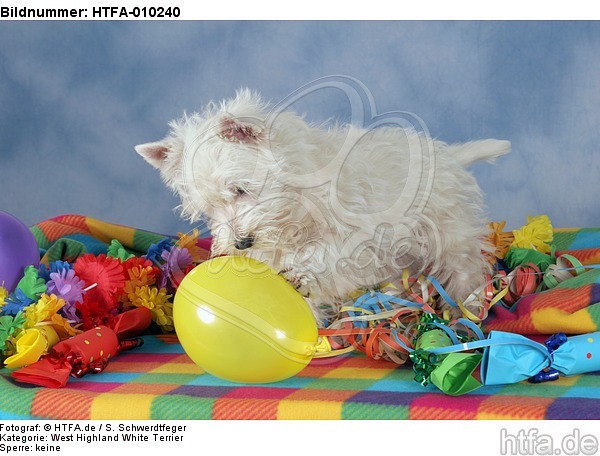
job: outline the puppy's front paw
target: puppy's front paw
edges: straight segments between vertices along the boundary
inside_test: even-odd
[[[301,272],[292,267],[282,269],[278,273],[283,276],[297,291],[305,297],[310,297],[313,286],[315,282],[315,278],[311,273],[307,272]]]

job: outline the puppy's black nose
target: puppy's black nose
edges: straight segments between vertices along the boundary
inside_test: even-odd
[[[247,237],[243,238],[240,240],[235,242],[234,246],[235,245],[236,249],[240,250],[244,250],[249,248],[253,245],[254,241],[254,239],[251,235]]]

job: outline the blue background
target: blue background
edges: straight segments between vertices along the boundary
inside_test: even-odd
[[[486,195],[491,220],[508,220],[508,228],[519,228],[529,215],[547,214],[556,226],[600,226],[600,150],[600,24],[593,22],[450,22],[446,21],[372,22],[278,22],[177,21],[165,22],[0,22],[0,207],[30,224],[64,213],[76,213],[168,234],[192,228],[173,209],[178,201],[161,183],[157,172],[132,150],[136,144],[160,139],[167,133],[167,123],[185,112],[198,111],[206,102],[232,96],[239,87],[251,87],[276,102],[308,82],[329,75],[346,75],[361,81],[375,100],[378,113],[398,110],[412,112],[424,120],[431,134],[449,143],[491,137],[511,140],[514,151],[495,165],[477,164],[473,169]],[[348,105],[341,96],[323,90],[303,100],[298,107],[310,120],[349,119]]]

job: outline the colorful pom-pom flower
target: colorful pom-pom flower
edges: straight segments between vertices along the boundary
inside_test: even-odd
[[[122,244],[117,240],[113,239],[107,251],[107,256],[113,257],[125,261],[131,258],[136,256],[128,252]]]
[[[115,295],[122,293],[125,285],[125,277],[123,267],[120,260],[107,256],[103,254],[96,256],[92,254],[87,254],[78,258],[73,265],[76,275],[85,282],[86,287],[92,287],[94,296],[105,304],[105,308],[115,301]]]
[[[35,302],[34,300],[29,298],[23,291],[22,289],[17,288],[14,292],[4,299],[4,304],[1,309],[2,310],[2,314],[15,316],[25,308]]]
[[[521,229],[513,231],[514,239],[512,246],[529,249],[534,249],[543,253],[549,253],[551,250],[549,245],[553,239],[553,228],[548,216],[544,215],[533,217],[528,217],[528,224],[522,227]]]
[[[11,355],[14,351],[14,347],[11,346],[14,338],[16,336],[22,331],[24,323],[26,321],[22,313],[18,312],[15,316],[7,315],[0,317],[0,351],[7,355]]]
[[[132,267],[127,270],[127,274],[129,277],[125,284],[123,297],[128,299],[130,294],[135,293],[137,288],[144,287],[150,287],[157,281],[156,272],[156,268],[151,265],[137,265],[139,266]]]
[[[72,265],[65,261],[57,260],[52,262],[50,262],[47,267],[46,264],[40,264],[39,269],[39,277],[46,281],[50,280],[50,273],[61,273],[64,269],[68,270],[72,269]]]
[[[166,261],[163,267],[164,274],[167,276],[174,288],[178,287],[180,283],[191,268],[193,264],[193,257],[187,248],[183,248],[178,246],[173,248],[168,252],[163,252],[162,258]]]
[[[42,294],[40,298],[36,303],[29,306],[25,309],[23,314],[26,319],[25,328],[32,328],[43,324],[51,325],[55,330],[61,340],[76,335],[79,331],[73,328],[70,324],[63,316],[59,314],[59,310],[66,304],[65,300],[55,295]]]
[[[167,294],[166,289],[160,288],[144,286],[137,288],[134,292],[129,294],[129,299],[132,304],[137,307],[147,307],[151,312],[152,318],[161,328],[165,332],[173,331],[173,327],[172,308],[173,306],[169,299],[172,295]]]
[[[205,249],[199,246],[198,244],[200,240],[200,233],[198,229],[194,228],[191,233],[178,233],[179,239],[176,245],[182,249],[187,249],[191,256],[193,262],[198,263],[202,262],[208,259],[210,253]]]
[[[47,283],[47,293],[54,294],[68,302],[73,304],[81,300],[84,292],[85,285],[84,281],[80,279],[75,275],[75,271],[71,269],[63,269],[59,272],[50,273],[50,279]]]
[[[18,283],[16,288],[19,289],[30,299],[34,301],[43,293],[46,292],[47,287],[44,279],[39,276],[39,272],[37,268],[33,266],[27,266],[24,271],[24,275]]]
[[[165,251],[169,251],[173,246],[174,240],[170,238],[165,238],[158,242],[159,243],[152,244],[149,248],[145,257],[149,260],[156,264],[161,264],[162,253]]]

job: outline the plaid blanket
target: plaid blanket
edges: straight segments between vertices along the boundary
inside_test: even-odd
[[[467,395],[456,397],[446,396],[431,385],[424,387],[415,382],[412,368],[380,360],[374,360],[358,353],[329,358],[314,359],[305,369],[292,378],[274,384],[248,385],[227,382],[205,373],[188,358],[174,334],[144,336],[145,346],[115,357],[101,374],[70,379],[66,387],[59,389],[41,388],[14,382],[8,369],[0,369],[0,419],[50,418],[55,419],[430,419],[600,419],[600,376],[596,373],[561,378],[556,381],[537,385],[526,383],[482,387]],[[600,272],[592,270],[559,285],[557,291],[551,290],[521,298],[513,312],[500,308],[486,326],[528,334],[568,329],[578,333],[598,329]],[[32,229],[44,255],[43,261],[75,258],[83,253],[105,253],[111,239],[117,239],[131,251],[141,253],[164,236],[79,216],[63,216],[35,225]],[[582,229],[578,230],[557,230],[554,243],[558,253],[568,251],[586,264],[600,263],[600,230]],[[552,327],[544,326],[540,316],[554,308]]]
[[[548,290],[524,296],[509,310],[499,306],[494,309],[495,315],[486,325],[486,330],[498,330],[527,335],[550,335],[560,331],[570,334],[584,334],[600,330],[600,269],[591,269]],[[600,264],[600,228],[587,228],[583,229],[555,229],[552,245],[556,251],[555,256],[570,255],[576,258],[584,265]]]
[[[422,387],[414,381],[412,368],[353,354],[329,359],[315,359],[295,377],[270,385],[248,385],[231,383],[206,374],[186,356],[174,335],[146,336],[144,346],[115,358],[101,374],[71,379],[64,389],[49,389],[17,385],[4,373],[0,374],[0,419],[40,418],[63,419],[267,419],[342,419],[428,419],[600,419],[600,376],[594,375],[561,378],[557,381],[539,385],[525,383],[495,387],[484,387],[469,395],[454,397],[443,395],[434,386]]]
[[[40,249],[42,256],[41,262],[46,264],[51,261],[61,260],[71,262],[81,255],[88,253],[99,255],[107,252],[109,244],[113,239],[117,239],[122,245],[134,254],[141,255],[146,253],[151,244],[158,242],[167,236],[135,228],[106,222],[90,217],[69,214],[56,217],[39,223],[31,228]]]

